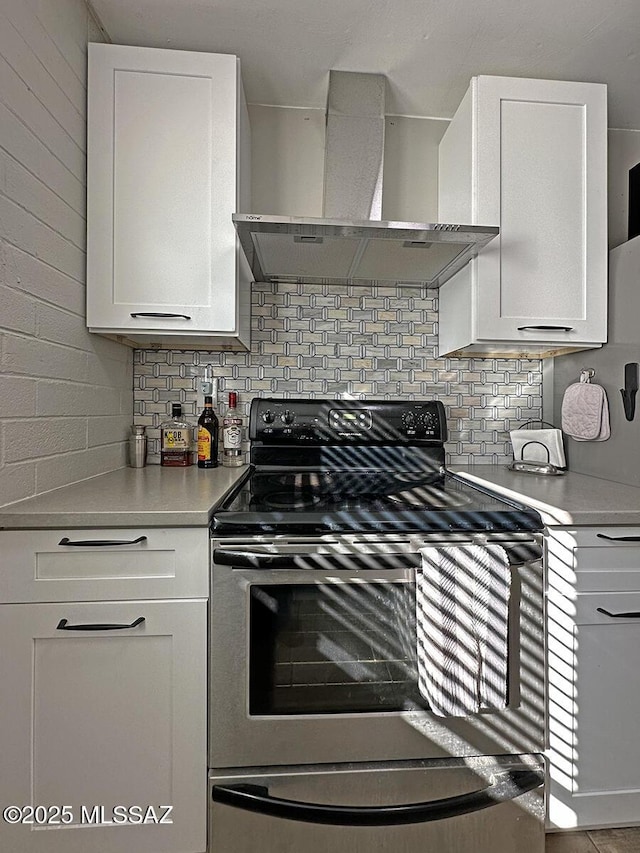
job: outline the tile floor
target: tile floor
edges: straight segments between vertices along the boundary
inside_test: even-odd
[[[546,840],[546,853],[640,853],[640,828],[623,828],[619,829],[607,829],[582,832],[548,834]]]

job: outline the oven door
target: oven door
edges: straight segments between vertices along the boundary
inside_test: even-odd
[[[486,536],[461,537],[450,533],[445,540],[434,537],[350,537],[272,541],[214,541],[211,601],[210,658],[210,766],[214,768],[524,753],[543,750],[543,606],[540,537],[526,534],[491,536],[502,544],[512,560],[508,650],[508,707],[463,717],[444,717],[433,714],[417,687],[415,599],[415,569],[419,562],[418,549],[427,545],[487,542]]]

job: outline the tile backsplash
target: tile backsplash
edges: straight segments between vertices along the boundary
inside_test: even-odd
[[[181,402],[187,419],[196,422],[202,400],[198,387],[204,365],[211,364],[218,381],[217,411],[224,407],[230,390],[238,391],[240,407],[247,413],[254,396],[378,399],[440,399],[446,407],[448,422],[447,464],[504,463],[512,458],[508,432],[530,419],[542,418],[542,362],[528,359],[437,358],[437,291],[411,287],[353,287],[349,286],[254,283],[252,295],[252,349],[249,353],[169,350],[136,350],[134,360],[134,422],[147,425],[150,463],[159,462],[159,424],[169,416],[172,402]]]

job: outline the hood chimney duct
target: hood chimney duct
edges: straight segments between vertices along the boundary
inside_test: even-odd
[[[385,75],[331,70],[329,80],[326,131],[323,214],[325,218],[347,220],[381,220],[384,152],[386,79]]]

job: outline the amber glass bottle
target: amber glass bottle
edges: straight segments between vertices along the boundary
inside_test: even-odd
[[[199,468],[214,468],[218,466],[218,439],[219,425],[218,420],[213,410],[212,400],[212,396],[205,396],[204,403],[204,409],[198,420],[197,445],[197,464]]]
[[[171,467],[189,467],[192,463],[193,425],[183,420],[181,404],[175,402],[172,406],[172,418],[161,424],[161,465]]]

